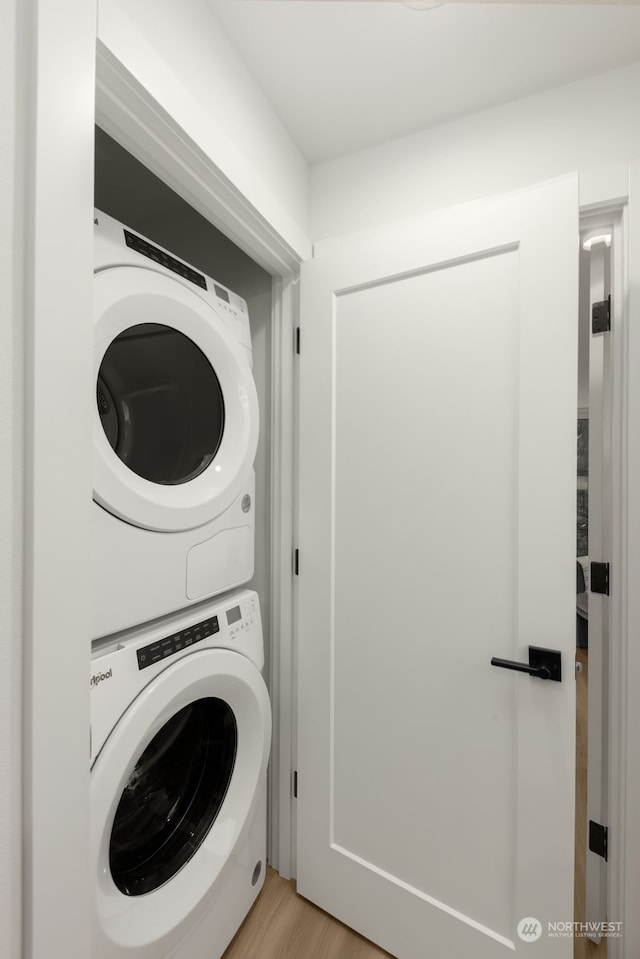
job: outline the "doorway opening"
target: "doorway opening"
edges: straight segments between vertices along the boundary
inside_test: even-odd
[[[254,575],[247,587],[256,590],[260,598],[265,658],[264,676],[268,686],[272,672],[273,648],[271,631],[273,501],[272,490],[273,457],[272,428],[273,297],[274,277],[100,127],[95,128],[95,207],[160,246],[238,294],[246,301],[251,330],[253,375],[258,396],[260,423],[258,446],[254,464],[256,480],[256,498],[255,556]]]
[[[612,554],[613,516],[612,416],[613,372],[610,334],[613,322],[611,293],[615,284],[612,240],[616,237],[615,221],[600,217],[583,220],[580,243],[579,349],[578,376],[576,531],[576,815],[575,820],[574,959],[608,959],[608,941],[597,925],[610,919],[607,862],[607,838],[609,823],[609,743],[610,611],[608,597],[609,560]]]

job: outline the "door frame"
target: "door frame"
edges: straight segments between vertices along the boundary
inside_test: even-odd
[[[640,506],[631,494],[640,481],[640,414],[640,387],[634,383],[633,371],[640,370],[640,337],[634,336],[632,318],[640,315],[640,210],[633,188],[640,194],[640,160],[590,170],[579,174],[580,231],[605,228],[612,230],[612,333],[605,391],[605,428],[610,429],[610,456],[608,502],[604,503],[610,535],[610,565],[616,580],[609,598],[608,619],[610,642],[607,725],[609,851],[607,885],[607,920],[622,923],[623,938],[608,938],[608,959],[628,959],[625,944],[640,940],[640,922],[634,897],[640,887],[640,821],[633,815],[634,799],[640,792],[640,760],[634,747],[633,731],[640,725],[640,697],[632,692],[640,689],[640,655],[634,650],[632,625],[640,614],[639,592],[628,587],[640,578],[640,543],[635,542],[629,531],[640,529]]]
[[[628,193],[633,216],[626,215],[624,222],[626,236],[623,289],[625,296],[624,338],[618,349],[623,379],[623,398],[619,476],[624,495],[622,513],[613,519],[623,532],[621,579],[624,593],[620,601],[619,614],[621,645],[620,681],[617,690],[621,699],[614,719],[620,739],[613,776],[617,774],[617,806],[612,806],[619,818],[619,861],[615,877],[615,900],[620,908],[620,917],[625,923],[625,938],[632,943],[640,942],[640,914],[637,908],[637,894],[640,887],[640,817],[637,813],[637,799],[640,794],[640,755],[636,747],[637,730],[640,726],[640,650],[632,638],[640,620],[640,541],[640,498],[630,493],[640,488],[640,379],[640,337],[638,327],[640,316],[640,158],[629,163]],[[620,948],[617,953],[612,952],[612,959],[622,959],[623,953]]]
[[[625,411],[625,340],[628,328],[624,294],[625,274],[624,263],[627,246],[628,199],[604,206],[598,203],[581,211],[580,223],[581,237],[596,230],[611,233],[611,271],[612,333],[605,346],[601,400],[604,444],[610,449],[610,457],[604,456],[602,482],[599,492],[600,516],[608,555],[598,556],[589,552],[590,561],[608,561],[616,580],[603,613],[603,626],[608,637],[607,647],[608,686],[604,692],[602,742],[603,760],[603,823],[609,827],[609,858],[602,875],[605,886],[606,915],[587,915],[586,919],[620,920],[622,880],[625,850],[621,843],[621,827],[623,823],[621,745],[624,728],[620,693],[624,686],[625,667],[624,643],[615,643],[615,637],[623,635],[626,578],[622,575],[625,567],[626,509],[623,460],[625,445],[624,431]],[[609,959],[622,955],[619,940],[609,939]]]
[[[14,959],[51,955],[88,955],[90,936],[88,757],[90,634],[90,573],[88,565],[91,495],[91,351],[92,255],[93,79],[95,75],[96,2],[69,1],[64,16],[40,0],[9,0],[0,16],[9,49],[0,109],[9,131],[9,146],[0,189],[3,201],[2,270],[8,281],[1,297],[6,311],[3,337],[10,374],[0,388],[13,419],[2,422],[7,457],[2,516],[2,659],[13,686],[0,691],[0,707],[7,722],[0,761],[3,781],[0,820],[3,859],[0,880],[10,912],[0,913],[0,952]],[[68,364],[67,357],[87,356],[87,363]]]
[[[637,373],[640,368],[640,339],[635,329],[640,313],[640,160],[616,165],[580,178],[581,229],[608,227],[612,232],[611,290],[612,294],[612,329],[605,395],[605,427],[610,427],[609,501],[603,505],[608,512],[610,557],[612,576],[608,615],[609,634],[608,733],[608,822],[607,919],[622,922],[623,939],[608,939],[608,959],[625,959],[630,953],[624,943],[640,942],[640,921],[635,900],[640,883],[640,820],[634,813],[640,791],[640,761],[634,743],[640,719],[640,655],[633,641],[634,627],[640,615],[640,599],[635,585],[640,578],[640,545],[636,531],[640,530],[640,503],[632,494],[640,482],[640,394]]]

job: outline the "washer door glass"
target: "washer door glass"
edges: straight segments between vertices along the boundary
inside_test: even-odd
[[[175,485],[185,483],[202,473],[213,460],[222,440],[225,417],[223,394],[216,374],[202,351],[184,334],[166,325],[147,323],[130,327],[118,335],[106,350],[99,371],[97,386],[97,402],[102,426],[110,445],[124,464],[142,478],[161,485]]]
[[[237,726],[235,716],[227,703],[217,698],[205,698],[193,702],[176,713],[153,738],[134,767],[117,807],[110,839],[109,860],[113,882],[122,893],[132,896],[145,894],[161,886],[175,875],[196,852],[214,823],[227,791],[234,768],[237,746]]]

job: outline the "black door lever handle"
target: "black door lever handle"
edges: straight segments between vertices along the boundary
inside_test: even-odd
[[[529,664],[522,663],[496,657],[491,658],[491,665],[526,673],[537,678],[561,682],[561,655],[560,651],[531,646],[529,646]]]
[[[517,671],[524,672],[542,679],[550,679],[550,670],[545,666],[532,667],[526,664],[499,658],[494,656],[491,660],[491,665],[497,666]]]

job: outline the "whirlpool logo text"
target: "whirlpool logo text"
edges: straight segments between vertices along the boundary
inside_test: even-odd
[[[90,687],[95,687],[99,685],[102,681],[112,678],[112,668],[109,668],[106,672],[98,673],[92,675],[90,681]]]

